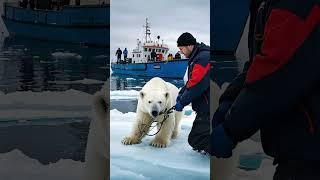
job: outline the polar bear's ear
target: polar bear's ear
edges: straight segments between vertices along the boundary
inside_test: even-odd
[[[169,93],[167,91],[165,94],[166,99],[168,99],[169,95]]]
[[[141,90],[139,94],[141,99],[143,98],[145,94],[144,95],[144,91],[143,93]]]

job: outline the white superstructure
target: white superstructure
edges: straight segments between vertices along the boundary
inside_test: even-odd
[[[137,46],[132,52],[132,63],[143,63],[147,62],[151,60],[151,53],[153,50],[155,51],[157,55],[156,57],[156,61],[161,61],[165,59],[167,54],[169,50],[168,45],[167,45],[163,43],[163,39],[160,43],[160,36],[157,37],[157,41],[152,41],[150,37],[151,32],[150,31],[150,25],[148,21],[148,18],[146,18],[145,31],[145,41],[142,43],[138,38],[137,41]]]

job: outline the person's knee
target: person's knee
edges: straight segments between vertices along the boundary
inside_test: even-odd
[[[188,142],[190,146],[194,149],[199,150],[205,150],[209,145],[210,127],[210,125],[209,116],[199,116],[201,115],[197,116],[193,124],[193,126],[188,137]]]
[[[193,137],[192,133],[191,131],[188,137],[188,142],[191,147],[194,148],[196,147],[196,143],[194,139],[194,135]]]
[[[208,141],[209,134],[205,135],[207,134],[196,134],[191,132],[188,137],[188,142],[191,147],[195,150],[203,150],[207,151],[209,146],[209,139]]]

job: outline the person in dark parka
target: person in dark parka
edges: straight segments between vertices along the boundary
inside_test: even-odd
[[[319,1],[309,0],[302,1],[298,0],[266,0],[262,1],[252,1],[249,34],[249,48],[250,60],[245,66],[244,71],[229,86],[219,100],[220,105],[212,120],[213,129],[210,139],[210,155],[224,158],[232,156],[232,149],[240,142],[249,138],[259,130],[264,151],[268,155],[274,158],[274,165],[278,165],[273,180],[289,180],[293,179],[300,180],[304,179],[313,180],[320,179],[319,165],[320,161],[320,75],[319,69],[320,65],[320,10]]]
[[[191,103],[192,104],[192,108],[197,114],[195,119],[190,133],[188,139],[189,144],[193,147],[194,150],[200,151],[204,151],[208,152],[209,148],[210,123],[209,100],[209,92],[210,66],[209,62],[210,54],[210,47],[202,43],[197,43],[195,38],[191,34],[186,32],[179,37],[177,41],[177,45],[182,53],[188,58],[188,80],[185,86],[182,87],[177,98],[175,108],[178,111],[182,111],[183,107]]]
[[[116,52],[117,59],[117,63],[121,63],[121,58],[122,52],[120,48],[118,48],[118,50]]]

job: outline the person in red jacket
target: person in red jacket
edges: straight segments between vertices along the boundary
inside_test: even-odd
[[[256,1],[252,0],[251,19],[249,34],[249,45],[250,59],[243,71],[229,86],[219,100],[220,105],[212,120],[213,129],[210,139],[210,154],[217,157],[230,157],[233,149],[237,143],[249,138],[259,130],[264,151],[268,155],[274,158],[274,164],[277,165],[274,180],[316,180],[320,179],[320,102],[320,25],[320,2],[315,0],[270,0]]]
[[[202,43],[197,43],[196,40],[190,33],[186,32],[179,37],[177,41],[177,45],[181,52],[188,58],[188,79],[185,86],[182,87],[180,91],[176,101],[175,110],[182,111],[183,107],[191,103],[192,104],[192,108],[197,114],[195,119],[190,133],[188,139],[189,144],[193,147],[194,150],[208,152],[209,148],[210,122],[209,99],[209,92],[210,66],[209,62],[210,56],[210,47]]]

